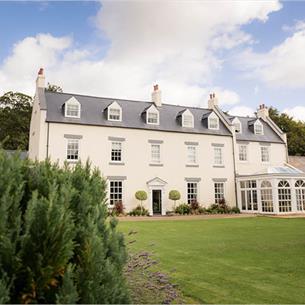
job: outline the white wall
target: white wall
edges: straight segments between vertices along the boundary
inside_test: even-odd
[[[248,142],[238,141],[236,148],[236,155],[237,163],[236,170],[238,174],[242,175],[249,174],[253,174],[257,173],[270,166],[283,166],[286,162],[286,147],[284,144],[274,143],[269,143],[269,154],[270,162],[261,162],[261,147],[262,145],[258,142]],[[248,161],[239,161],[238,155],[239,153],[239,144],[246,144],[248,148]]]
[[[214,203],[214,185],[213,178],[227,179],[225,186],[225,197],[229,205],[236,206],[234,179],[234,167],[232,149],[232,138],[227,136],[216,136],[154,131],[132,129],[124,128],[89,126],[68,124],[50,123],[49,132],[49,155],[53,161],[58,161],[62,165],[66,157],[67,140],[63,134],[81,135],[83,137],[80,141],[80,157],[83,162],[89,158],[95,166],[99,167],[104,176],[128,176],[124,183],[124,203],[128,210],[139,204],[134,197],[136,191],[142,189],[148,191],[147,182],[153,178],[158,177],[167,182],[162,202],[166,210],[170,210],[173,203],[168,198],[168,192],[174,188],[181,192],[181,202],[186,202],[186,183],[185,178],[200,178],[198,200],[204,207]],[[123,161],[126,165],[109,165],[111,148],[111,141],[107,139],[109,136],[116,137],[122,137],[126,139],[123,143]],[[149,166],[151,153],[151,149],[148,140],[158,140],[165,141],[161,145],[161,157],[164,167],[155,167]],[[199,167],[186,167],[186,148],[185,141],[198,142],[198,161]],[[211,143],[224,144],[224,168],[213,168],[214,151]],[[147,200],[145,204],[148,209],[151,203]],[[39,159],[44,159],[42,154]]]

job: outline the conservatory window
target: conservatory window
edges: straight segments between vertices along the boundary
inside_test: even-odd
[[[297,180],[295,184],[296,194],[297,210],[300,211],[305,211],[305,181],[301,180]]]
[[[279,208],[279,212],[291,212],[292,209],[291,204],[291,191],[290,186],[288,181],[284,180],[283,180],[278,183],[278,194]]]
[[[272,185],[269,181],[263,181],[261,184],[261,196],[262,212],[274,212],[273,204]]]
[[[242,210],[249,211],[257,211],[258,209],[257,191],[257,187],[256,180],[249,180],[245,181],[241,181],[240,184],[241,192],[241,196]]]

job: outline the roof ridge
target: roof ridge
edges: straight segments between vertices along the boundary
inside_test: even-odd
[[[92,98],[101,99],[107,99],[115,101],[123,101],[139,103],[153,104],[153,102],[148,101],[138,100],[124,99],[120,98],[106,97],[90,95],[80,94],[76,93],[62,92],[50,91],[46,89],[45,91],[48,93],[57,94],[62,94],[76,96],[88,97]],[[205,110],[209,110],[211,109],[201,107],[191,106],[182,105],[166,103],[162,103],[162,105],[177,107],[180,107],[185,109],[196,109]]]

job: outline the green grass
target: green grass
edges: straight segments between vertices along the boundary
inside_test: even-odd
[[[128,240],[134,239],[138,241],[132,245],[132,251],[144,250],[153,251],[155,257],[160,263],[159,267],[164,272],[171,273],[174,268],[176,270],[172,275],[174,282],[178,284],[184,296],[188,297],[195,302],[208,303],[305,303],[305,219],[282,219],[258,217],[254,218],[194,220],[164,221],[142,221],[120,222],[119,229],[127,234],[132,229],[139,233],[127,237]]]

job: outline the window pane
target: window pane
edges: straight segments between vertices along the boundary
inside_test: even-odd
[[[158,113],[156,113],[148,112],[148,117],[147,122],[151,124],[158,124]]]
[[[110,108],[108,109],[109,113],[109,119],[112,120],[119,120],[117,121],[121,120],[121,109],[115,108]]]
[[[222,155],[222,148],[220,147],[214,147],[214,164],[217,165],[221,165],[223,164]]]
[[[187,162],[190,164],[196,164],[197,160],[196,153],[196,147],[194,146],[187,146]]]
[[[120,142],[112,142],[111,159],[111,161],[122,161],[122,143]]]
[[[220,182],[222,183],[216,182],[218,183],[214,183],[214,189],[215,199],[215,203],[218,204],[220,203],[223,198],[224,200],[224,183]]]
[[[78,160],[79,156],[79,140],[77,139],[68,139],[67,146],[67,160]]]
[[[79,117],[80,108],[78,104],[71,104],[67,103],[66,106],[67,107],[66,111],[66,115],[69,116],[75,117]]]
[[[110,181],[110,186],[109,201],[110,205],[113,205],[117,202],[122,201],[122,191],[123,187],[122,185],[122,181]]]
[[[193,183],[187,183],[187,200],[188,204],[190,204],[195,201],[197,201],[197,183],[191,182]]]
[[[152,144],[151,147],[151,161],[154,163],[159,163],[161,162],[160,153],[160,145],[158,144]]]

